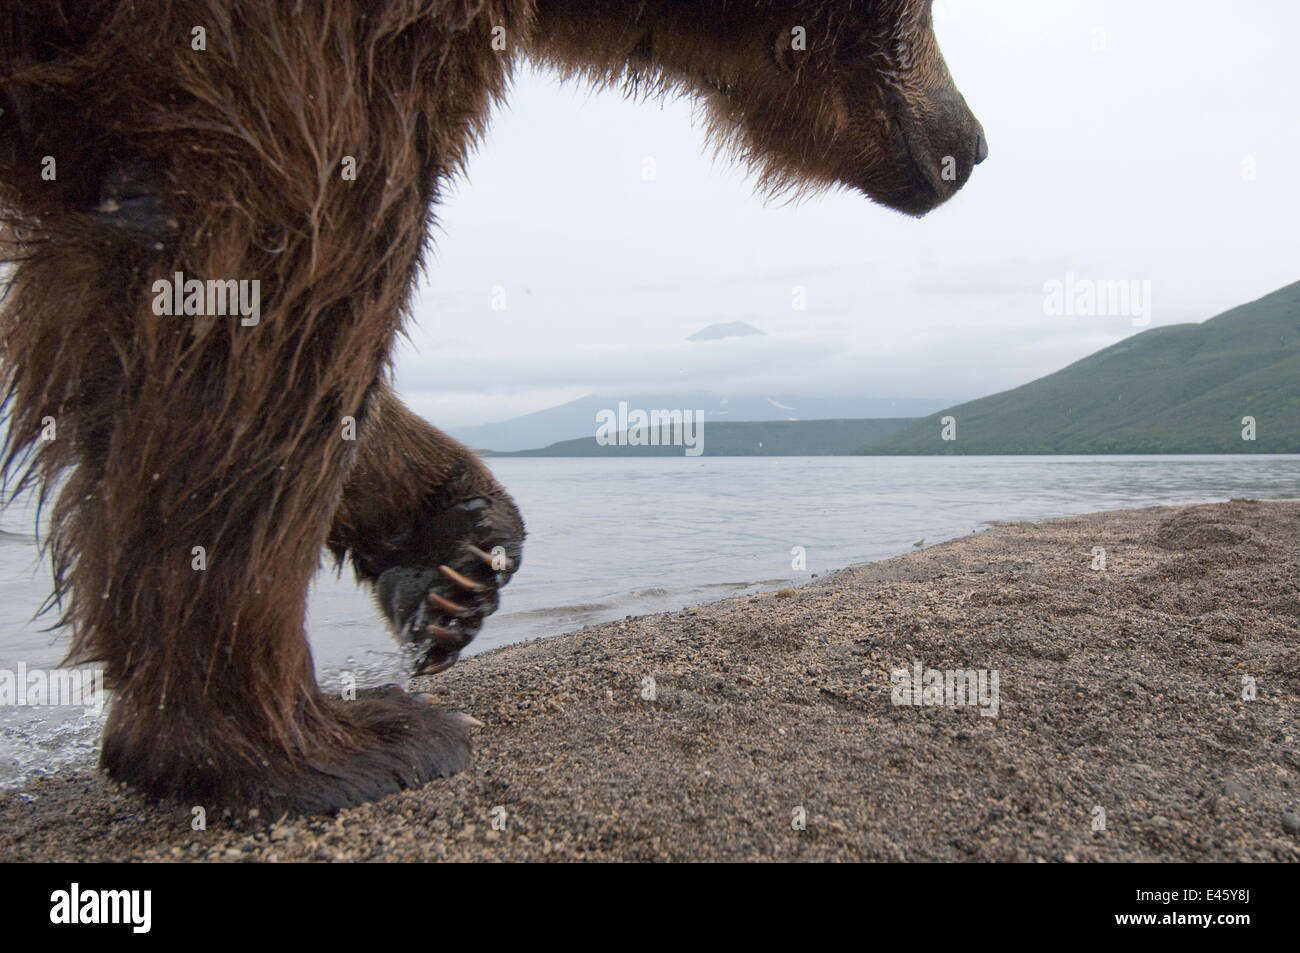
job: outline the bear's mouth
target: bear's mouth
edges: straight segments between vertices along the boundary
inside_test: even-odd
[[[869,170],[845,177],[845,182],[857,189],[870,199],[893,210],[917,217],[923,216],[947,200],[960,184],[945,182],[942,177],[942,170],[925,149],[908,136],[902,123],[896,119],[890,121],[890,145],[887,171],[882,175],[880,169]]]
[[[892,188],[868,187],[864,184],[858,187],[878,202],[903,213],[918,217],[922,216],[943,204],[961,189],[971,176],[974,167],[987,153],[981,130],[975,141],[974,151],[954,150],[940,156],[935,148],[928,130],[899,97],[894,100],[890,128],[890,145],[897,182]]]
[[[950,198],[964,183],[965,179],[945,181],[940,163],[929,151],[904,129],[898,137],[902,142],[901,148],[895,152],[895,160],[905,173],[908,184],[904,189],[890,196],[886,203],[899,211],[919,217],[938,207]]]

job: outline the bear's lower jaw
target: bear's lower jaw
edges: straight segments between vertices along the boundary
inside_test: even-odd
[[[153,719],[114,709],[105,732],[100,762],[110,779],[127,785],[150,801],[181,808],[194,815],[199,807],[208,819],[228,815],[237,820],[269,824],[284,816],[327,813],[373,801],[463,771],[470,761],[469,727],[478,723],[466,715],[429,704],[426,698],[397,691],[378,695],[367,693],[352,702],[321,698],[316,701],[329,723],[300,732],[289,752],[266,739],[244,734],[229,722],[218,729],[197,725],[188,734],[174,711],[153,712]]]

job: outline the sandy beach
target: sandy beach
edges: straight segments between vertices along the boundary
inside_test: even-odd
[[[462,775],[331,817],[287,820],[267,828],[236,829],[213,817],[206,831],[192,831],[188,812],[150,808],[91,773],[57,777],[0,794],[0,860],[669,860],[1300,861],[1300,503],[1233,503],[1111,512],[1034,524],[1009,524],[880,563],[841,569],[797,590],[741,597],[679,612],[632,618],[471,658],[418,686],[481,720],[472,768]],[[914,671],[980,670],[997,679],[996,716],[988,705],[898,705],[897,670]]]

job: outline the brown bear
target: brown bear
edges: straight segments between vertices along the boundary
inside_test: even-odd
[[[303,622],[307,587],[326,549],[352,565],[397,633],[425,649],[421,672],[444,669],[475,634],[519,560],[524,526],[510,498],[473,454],[404,408],[389,385],[392,343],[401,330],[441,188],[460,168],[521,59],[638,94],[684,90],[708,100],[711,132],[754,168],[764,188],[846,185],[889,207],[920,216],[955,193],[987,151],[982,131],[950,79],[932,32],[930,0],[319,0],[291,3],[227,0],[0,0],[0,195],[6,280],[0,338],[7,429],[1,464],[9,492],[31,486],[40,496],[62,622],[72,627],[71,660],[102,663],[114,695],[101,753],[108,774],[155,799],[276,815],[352,806],[463,768],[473,720],[397,690],[335,700],[318,690]]]

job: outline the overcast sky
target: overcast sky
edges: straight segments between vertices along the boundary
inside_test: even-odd
[[[764,203],[742,171],[705,152],[690,100],[634,102],[525,70],[482,147],[442,208],[427,280],[417,296],[410,341],[399,349],[398,386],[409,403],[436,424],[459,426],[505,419],[594,392],[611,395],[703,389],[717,394],[972,398],[1025,383],[1138,331],[1129,317],[1050,317],[1044,314],[1044,283],[1071,271],[1081,278],[1150,280],[1153,325],[1203,320],[1300,277],[1300,3],[1283,0],[936,0],[936,33],[958,86],[985,127],[992,153],[957,197],[922,220],[905,218],[846,191],[821,194],[792,206]],[[746,320],[766,335],[690,344],[683,339],[709,323]],[[791,309],[791,288],[807,288],[807,311]],[[492,310],[493,288],[505,289],[505,310]],[[645,158],[654,158],[655,179],[642,180]]]

